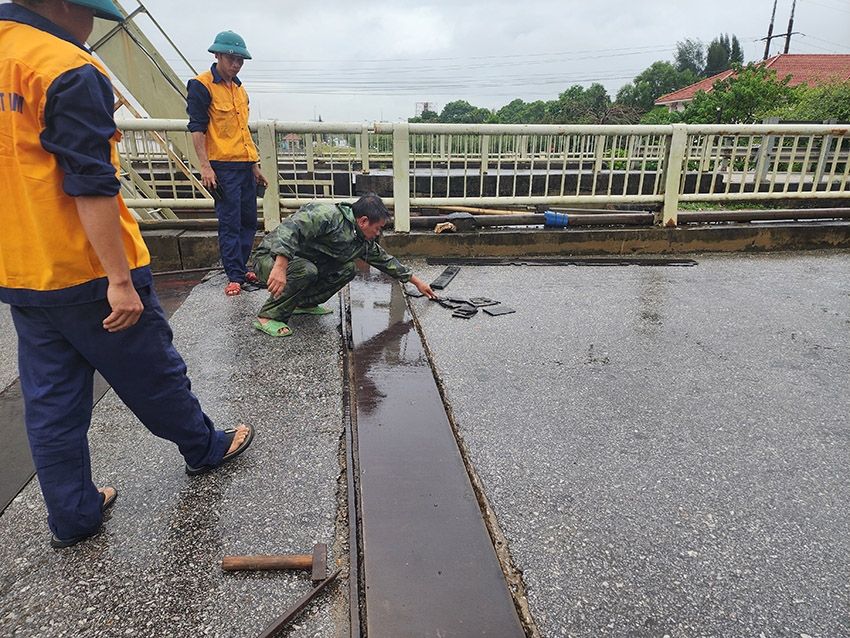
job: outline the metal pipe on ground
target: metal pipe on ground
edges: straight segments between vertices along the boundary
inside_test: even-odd
[[[752,210],[730,211],[701,211],[681,212],[677,214],[678,223],[705,223],[731,221],[743,222],[756,221],[785,221],[823,219],[843,219],[850,218],[850,208],[818,208],[814,209]]]
[[[834,209],[794,209],[772,210],[722,211],[698,211],[677,213],[678,224],[699,223],[768,221],[785,221],[850,218],[850,208],[836,208]],[[649,212],[605,212],[607,213],[568,214],[568,226],[647,225],[654,224],[654,214]],[[545,214],[512,214],[508,215],[472,215],[474,224],[481,227],[496,226],[543,225],[545,221]],[[433,228],[439,223],[446,221],[444,216],[411,217],[411,228]]]
[[[472,207],[460,206],[434,206],[434,210],[443,210],[449,212],[467,212],[472,214],[487,215],[521,215],[526,214],[525,211],[514,211],[507,209],[493,209]]]
[[[678,224],[698,223],[807,220],[828,219],[850,219],[850,208],[818,208],[811,209],[753,210],[731,211],[695,211],[679,212],[677,218]],[[641,225],[650,225],[654,223],[654,214],[647,212],[587,212],[568,214],[570,226]],[[482,227],[544,225],[545,217],[543,213],[525,214],[518,213],[506,214],[488,214],[472,215],[474,225]],[[140,220],[139,225],[142,230],[218,230],[218,219],[168,219],[166,220]],[[446,216],[411,216],[410,221],[411,229],[432,229],[439,223],[446,221]],[[258,229],[264,229],[264,218],[258,218]]]
[[[653,223],[654,217],[652,213],[615,213],[612,214],[569,215],[570,225],[605,225],[638,224],[649,225]],[[481,227],[543,225],[545,221],[545,214],[477,215],[472,215],[474,225]],[[411,229],[415,228],[424,229],[433,228],[439,223],[447,221],[445,216],[423,216],[419,217],[411,216],[410,221]]]

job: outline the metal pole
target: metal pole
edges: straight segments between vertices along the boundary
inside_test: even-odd
[[[784,53],[787,54],[789,53],[790,43],[792,33],[796,0],[793,0],[786,38]]]
[[[778,0],[774,0],[774,4],[767,36],[765,48],[764,55],[763,59],[765,60],[769,57],[769,53],[770,43],[772,38],[776,9]]]

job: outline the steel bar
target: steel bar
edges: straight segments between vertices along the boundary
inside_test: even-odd
[[[341,573],[342,569],[339,568],[325,579],[320,582],[311,590],[300,599],[285,613],[273,621],[259,636],[259,638],[271,638],[287,625],[291,621],[330,583]]]
[[[818,208],[814,209],[753,210],[731,211],[716,211],[682,212],[678,214],[679,221],[683,223],[707,223],[723,221],[736,221],[740,222],[773,220],[777,221],[850,218],[850,208]]]
[[[511,265],[544,266],[625,266],[629,265],[650,266],[694,266],[698,263],[691,259],[659,258],[619,258],[575,257],[568,258],[552,257],[510,258],[468,257],[459,258],[427,258],[426,260],[429,265],[490,266]]]
[[[357,480],[359,459],[356,448],[357,441],[356,424],[355,393],[351,383],[353,366],[351,355],[353,348],[349,307],[346,287],[339,295],[341,320],[340,324],[342,344],[343,368],[343,404],[345,428],[345,457],[349,552],[349,600],[350,638],[361,638],[363,621],[361,614],[360,570],[361,566],[359,485]]]

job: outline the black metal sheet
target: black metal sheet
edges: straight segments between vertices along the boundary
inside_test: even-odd
[[[427,258],[425,262],[431,265],[439,265],[448,264],[456,266],[488,266],[511,265],[542,266],[623,266],[635,265],[642,266],[681,266],[686,267],[695,266],[698,262],[692,259],[664,258],[651,257],[645,258],[589,257],[536,257],[500,258],[478,257],[454,257],[450,258]]]
[[[525,636],[447,417],[435,381],[400,286],[384,276],[373,274],[358,277],[350,286],[351,316],[356,393],[363,564],[367,634],[371,638],[407,636],[467,637],[477,635],[518,638]]]

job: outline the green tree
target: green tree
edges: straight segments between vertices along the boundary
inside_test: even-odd
[[[796,98],[795,88],[787,86],[791,76],[778,80],[775,71],[766,69],[764,63],[750,64],[744,67],[734,65],[735,74],[723,80],[719,80],[714,83],[710,92],[699,91],[683,113],[682,118],[686,123],[753,123],[761,121],[780,105],[793,103]]]
[[[731,46],[729,58],[730,58],[730,67],[735,64],[744,65],[744,54],[742,49],[740,43],[735,35],[733,35],[731,41]]]
[[[736,36],[732,35],[730,40],[729,34],[721,34],[710,43],[707,49],[706,56],[706,64],[702,74],[706,77],[710,77],[727,70],[731,68],[733,64],[743,64],[743,53],[741,49],[740,44]]]
[[[680,72],[689,71],[696,77],[703,77],[703,72],[705,65],[705,55],[703,43],[698,40],[686,39],[677,43],[677,49],[674,61],[676,70]]]
[[[657,61],[637,76],[629,83],[620,88],[616,96],[616,103],[633,108],[641,114],[647,113],[653,109],[655,100],[662,96],[694,83],[698,80],[691,70],[679,71],[669,62]]]
[[[423,110],[420,116],[416,116],[408,119],[408,123],[420,123],[439,122],[440,118],[439,114],[433,111],[427,110]]]
[[[463,100],[457,100],[446,105],[440,115],[439,121],[445,123],[483,123],[487,121],[491,113],[488,109],[475,107]]]
[[[546,114],[550,122],[558,124],[600,124],[610,122],[612,103],[604,87],[598,83],[594,83],[586,90],[580,85],[574,85],[559,95],[558,99],[546,104]]]
[[[527,104],[521,99],[517,98],[508,104],[502,107],[495,112],[492,119],[497,123],[511,124],[514,123],[521,123],[522,114]]]
[[[671,111],[665,106],[657,106],[652,110],[645,114],[643,116],[640,120],[640,124],[653,125],[665,125],[674,123],[678,123],[682,121],[682,114],[677,111]]]
[[[797,88],[797,100],[773,111],[770,115],[775,115],[784,120],[796,120],[822,122],[832,119],[846,123],[850,122],[850,81],[834,82],[818,85],[810,88],[804,85]]]
[[[523,114],[523,123],[534,124],[541,124],[548,123],[546,113],[546,101],[539,100],[527,104]]]
[[[546,118],[546,103],[542,101],[527,103],[520,99],[516,99],[496,111],[489,120],[491,123],[512,124],[535,124],[544,123]]]
[[[598,83],[594,83],[585,91],[584,100],[586,107],[586,112],[589,119],[589,123],[606,123],[608,115],[612,105],[611,99],[603,85]]]
[[[584,93],[584,88],[580,85],[573,85],[559,95],[558,99],[547,103],[547,115],[553,123],[577,123],[580,117],[584,114],[584,110],[582,102]]]
[[[699,79],[712,76],[729,69],[735,64],[743,64],[743,51],[738,40],[735,35],[722,34],[712,40],[707,47],[699,40],[688,39],[678,42],[674,63],[676,69],[681,72],[689,70]]]

